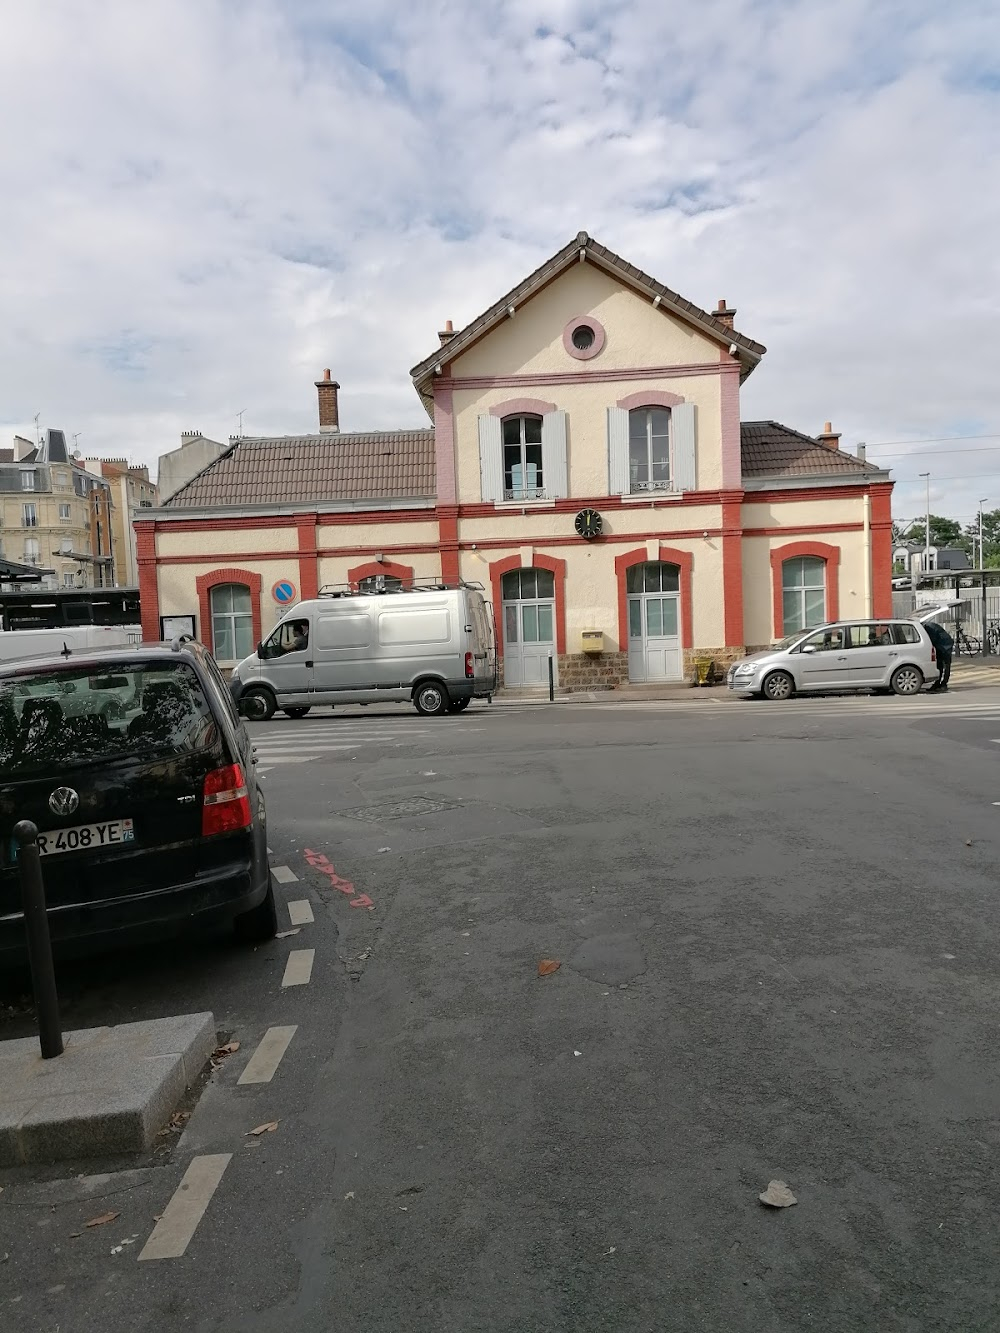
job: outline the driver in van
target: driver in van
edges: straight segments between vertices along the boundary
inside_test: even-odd
[[[308,646],[308,621],[300,620],[292,623],[291,630],[291,639],[286,652],[304,651]]]

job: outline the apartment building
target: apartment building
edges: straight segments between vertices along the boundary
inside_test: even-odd
[[[124,459],[112,459],[88,458],[83,462],[87,472],[104,480],[109,488],[111,507],[111,531],[115,587],[136,587],[138,583],[138,570],[135,531],[133,524],[135,514],[140,510],[154,507],[157,503],[157,485],[150,481],[148,467],[132,464]]]
[[[104,479],[90,474],[68,453],[64,431],[49,429],[37,444],[16,435],[13,447],[0,450],[0,554],[7,559],[45,571],[42,586],[50,588],[100,587],[112,584],[113,570],[110,485]]]

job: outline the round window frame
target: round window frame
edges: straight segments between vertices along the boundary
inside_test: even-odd
[[[584,361],[592,359],[601,353],[606,343],[606,332],[600,321],[589,315],[575,317],[566,324],[563,333],[563,343],[565,351],[574,359]],[[576,347],[573,341],[573,335],[580,327],[586,327],[592,330],[594,339],[590,347],[583,349]]]

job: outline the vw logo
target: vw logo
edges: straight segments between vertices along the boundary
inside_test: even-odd
[[[53,791],[49,797],[48,804],[51,811],[58,816],[65,816],[73,814],[79,807],[79,797],[76,791],[68,787],[62,786]]]

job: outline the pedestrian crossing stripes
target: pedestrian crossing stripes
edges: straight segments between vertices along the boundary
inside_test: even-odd
[[[424,742],[434,731],[430,726],[370,722],[365,719],[337,719],[277,726],[264,724],[251,730],[251,738],[257,758],[257,771],[260,776],[277,766],[302,764],[325,758],[353,754],[365,747],[401,748],[411,744]]]
[[[716,719],[729,718],[736,720],[791,720],[810,717],[863,718],[874,720],[915,719],[938,719],[950,717],[976,717],[1000,719],[1000,701],[989,703],[952,697],[931,696],[914,699],[861,697],[797,698],[779,703],[759,700],[740,700],[729,698],[693,701],[623,701],[615,704],[585,703],[563,705],[577,710],[589,709],[604,712],[659,712]]]

